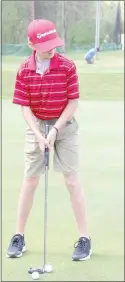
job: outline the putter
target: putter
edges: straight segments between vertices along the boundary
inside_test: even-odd
[[[45,272],[50,272],[52,271],[52,267],[51,265],[47,265],[46,262],[47,246],[47,203],[48,187],[48,177],[49,161],[49,150],[46,146],[45,148],[45,192],[44,209],[44,256],[43,267],[35,268],[30,267],[28,270],[28,273],[33,274],[33,272],[38,272],[40,274],[47,273]],[[45,124],[45,137],[46,139],[49,132],[49,125],[47,124]]]

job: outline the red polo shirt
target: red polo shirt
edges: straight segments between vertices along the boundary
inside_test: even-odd
[[[79,98],[79,92],[78,77],[76,72],[76,68],[74,63],[60,54],[56,53],[50,62],[50,68],[44,72],[42,76],[36,72],[35,51],[20,67],[17,73],[14,94],[13,103],[18,104],[24,106],[30,106],[33,113],[37,118],[42,119],[51,119],[58,118],[61,114],[65,108],[67,104],[69,99],[75,99]]]

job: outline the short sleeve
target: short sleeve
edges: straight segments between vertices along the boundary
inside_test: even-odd
[[[75,64],[73,63],[72,67],[69,70],[67,76],[67,93],[68,99],[75,99],[79,98],[79,86],[78,77]]]
[[[13,99],[13,103],[18,104],[24,106],[30,106],[30,97],[28,92],[28,88],[26,84],[26,82],[24,78],[24,74],[25,75],[22,71],[18,71],[16,77],[15,87],[14,92]]]

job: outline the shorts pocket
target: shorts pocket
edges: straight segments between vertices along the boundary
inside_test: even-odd
[[[72,135],[77,134],[78,130],[78,124],[75,118],[72,118],[72,120],[67,122],[67,124],[61,129],[59,131],[57,135],[57,141],[62,140],[66,138],[71,136],[72,138]]]
[[[35,135],[30,128],[27,128],[26,132],[25,143],[24,152],[27,154],[32,154],[39,151],[39,144],[37,139]]]

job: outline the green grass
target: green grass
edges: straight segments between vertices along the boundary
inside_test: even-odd
[[[124,94],[123,88],[124,84],[124,76],[123,72],[124,66],[123,53],[121,50],[116,52],[101,53],[99,60],[96,61],[94,65],[87,65],[84,59],[84,54],[78,53],[74,54],[67,54],[67,57],[74,60],[76,64],[78,72],[79,77],[80,89],[80,96],[81,100],[123,100]],[[5,56],[2,61],[2,95],[4,99],[12,98],[14,87],[16,72],[18,69],[19,65],[23,62],[25,58],[21,57]]]
[[[92,241],[93,254],[90,261],[76,263],[71,261],[74,242],[78,239],[78,235],[76,224],[71,210],[69,195],[62,180],[62,176],[54,172],[52,166],[52,155],[50,161],[49,181],[48,216],[48,262],[53,265],[53,273],[40,277],[44,281],[124,281],[124,183],[124,150],[123,133],[124,107],[121,94],[123,90],[122,87],[122,71],[117,73],[115,69],[109,75],[112,79],[108,79],[108,74],[109,68],[105,66],[105,72],[101,72],[104,63],[106,64],[107,53],[91,68],[91,73],[88,73],[88,66],[83,62],[83,68],[87,71],[79,74],[84,77],[84,81],[80,80],[84,87],[82,91],[82,95],[87,101],[81,101],[79,108],[76,114],[80,128],[80,144],[81,178],[86,195],[88,210],[89,228]],[[44,195],[44,177],[41,177],[41,181],[35,195],[34,204],[25,232],[27,252],[21,259],[13,260],[6,258],[6,251],[11,237],[15,231],[17,206],[23,175],[23,155],[25,124],[22,117],[20,107],[13,105],[10,99],[13,86],[14,76],[14,71],[8,71],[8,79],[3,90],[3,120],[2,149],[3,156],[2,161],[2,271],[2,281],[31,281],[31,277],[28,275],[27,270],[29,266],[38,266],[42,265],[43,259],[43,217]],[[12,58],[5,58],[3,70],[11,63]],[[116,59],[115,64],[120,65],[121,52]],[[75,58],[80,70],[82,62],[76,56]],[[103,85],[104,89],[101,93],[106,93],[101,102],[100,93]],[[20,62],[20,58],[16,58],[14,62],[16,67]],[[115,95],[109,91],[116,90]],[[114,64],[114,58],[111,63]],[[100,72],[96,71],[100,68]]]

